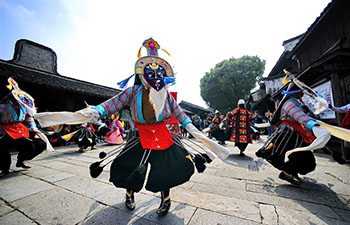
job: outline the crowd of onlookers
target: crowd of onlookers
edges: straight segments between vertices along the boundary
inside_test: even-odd
[[[197,114],[190,116],[193,124],[197,129],[203,132],[207,133],[209,138],[213,138],[213,130],[214,132],[218,131],[220,133],[214,138],[221,144],[225,144],[225,141],[229,139],[231,130],[226,128],[231,125],[224,125],[223,127],[219,127],[221,122],[222,122],[226,115],[221,114],[218,110],[214,114],[212,113],[208,114],[206,118],[202,118]],[[264,134],[265,135],[271,135],[274,130],[273,126],[269,126],[268,123],[270,123],[273,116],[273,113],[269,111],[265,112],[263,115],[258,112],[260,111],[255,111],[251,114],[252,120],[251,127],[250,127],[253,140],[260,141],[260,135]],[[168,127],[173,133],[177,133],[182,136],[192,138],[181,125],[172,125]],[[253,126],[256,124],[264,124],[265,127],[261,128]]]

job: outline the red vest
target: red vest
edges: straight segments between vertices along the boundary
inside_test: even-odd
[[[159,150],[163,150],[169,148],[173,143],[172,138],[169,131],[164,122],[157,123],[153,124],[144,124],[136,122],[135,121],[135,125],[138,129],[140,139],[142,147],[145,149]]]
[[[24,137],[28,138],[29,136],[29,131],[26,126],[20,122],[16,123],[4,124],[1,125],[8,135],[12,137],[14,139],[22,138]]]

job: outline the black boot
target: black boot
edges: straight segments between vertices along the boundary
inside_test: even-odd
[[[131,190],[127,190],[126,193],[126,198],[125,203],[126,207],[130,210],[134,210],[136,205],[134,196],[134,192]]]
[[[300,186],[301,184],[301,179],[296,175],[297,176],[288,173],[284,171],[283,171],[279,174],[279,178],[288,182],[292,184]]]
[[[240,150],[239,156],[245,156],[245,155],[244,151]]]
[[[32,167],[25,165],[23,161],[17,161],[16,166],[17,167],[21,167],[27,169]]]
[[[167,214],[170,208],[171,204],[170,197],[170,193],[169,195],[170,190],[166,190],[168,191],[161,191],[161,203],[159,207],[156,212],[159,215],[163,216]]]

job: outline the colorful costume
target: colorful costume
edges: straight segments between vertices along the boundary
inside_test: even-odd
[[[16,85],[12,85],[14,89],[6,98],[4,104],[0,104],[0,144],[1,148],[0,155],[0,170],[2,171],[1,176],[8,175],[11,162],[10,148],[14,147],[19,150],[16,167],[31,168],[23,163],[26,160],[30,160],[42,152],[46,147],[46,143],[38,139],[34,139],[34,133],[29,132],[28,127],[32,131],[39,132],[28,108],[34,106],[34,102],[30,95],[20,90]],[[9,78],[10,85],[16,82],[11,78]]]
[[[215,138],[218,142],[219,144],[224,145],[225,143],[226,135],[225,131],[220,128],[220,124],[224,118],[221,114],[217,111],[213,119],[212,120],[211,124],[209,125],[210,129],[210,136]]]
[[[139,165],[145,150],[149,149],[153,150],[149,154],[148,162],[152,165],[146,186],[146,189],[155,192],[166,190],[189,180],[194,171],[193,165],[189,157],[189,153],[181,146],[175,144],[166,127],[164,122],[173,114],[178,121],[184,126],[191,122],[190,120],[177,104],[173,97],[168,92],[165,102],[165,106],[157,119],[147,111],[147,107],[144,107],[143,100],[148,93],[143,84],[132,86],[113,98],[95,107],[96,110],[100,113],[101,117],[108,116],[122,109],[125,105],[130,105],[131,114],[135,125],[138,130],[139,138],[135,138],[128,141],[125,148],[129,148],[129,144],[136,145],[128,151],[122,156],[116,159],[111,166],[111,181],[118,187],[133,189],[127,184],[127,180],[130,175]],[[149,120],[153,119],[153,123]]]
[[[118,145],[123,144],[123,140],[122,135],[124,133],[124,129],[122,125],[118,119],[114,119],[110,125],[109,128],[109,132],[107,132],[107,137],[104,141],[107,143],[112,144],[114,144]]]
[[[262,148],[257,151],[256,155],[265,159],[276,168],[282,171],[278,177],[282,179],[294,184],[300,184],[302,180],[298,177],[298,173],[304,175],[312,171],[316,168],[315,158],[312,151],[306,150],[297,151],[301,147],[308,146],[312,146],[316,143],[314,135],[323,138],[320,148],[324,146],[328,141],[330,137],[329,133],[324,133],[324,129],[320,128],[318,123],[303,112],[301,104],[297,99],[301,99],[302,93],[299,89],[299,91],[294,91],[292,95],[286,95],[284,99],[281,101],[280,108],[279,106],[274,115],[279,117],[279,125],[274,132],[268,139]],[[299,88],[295,86],[290,86],[296,89]],[[276,117],[271,120],[276,122]]]
[[[229,139],[231,141],[235,142],[235,146],[237,146],[240,150],[240,155],[242,155],[246,148],[249,143],[252,143],[251,130],[252,119],[251,114],[244,106],[244,101],[239,104],[240,106],[227,114],[222,123],[226,123],[229,127],[233,128],[231,130],[231,135]]]
[[[81,126],[82,130],[77,142],[79,148],[79,152],[85,152],[88,147],[91,147],[91,150],[95,150],[97,136],[95,133],[96,131],[93,125],[96,125],[100,127],[104,125],[103,123],[97,121],[93,121],[95,122],[83,123]]]
[[[134,192],[140,191],[144,183],[148,164],[151,164],[146,185],[146,189],[153,192],[161,192],[162,202],[156,213],[164,216],[170,208],[170,188],[188,181],[194,172],[194,166],[192,156],[178,139],[170,134],[165,122],[173,115],[179,123],[189,131],[194,137],[202,142],[223,160],[229,156],[229,151],[208,139],[194,127],[191,121],[179,106],[174,98],[167,90],[167,85],[175,81],[174,75],[171,67],[165,60],[158,57],[159,44],[151,38],[144,41],[143,46],[147,48],[148,56],[139,58],[135,65],[135,81],[134,86],[128,88],[117,95],[99,105],[72,113],[62,112],[37,114],[37,118],[40,124],[51,125],[55,123],[75,123],[88,120],[93,121],[118,112],[126,106],[130,107],[132,120],[137,130],[134,135],[130,136],[124,148],[112,162],[110,180],[117,187],[126,188],[126,207],[132,211],[135,207]],[[96,169],[102,172],[99,162],[91,165],[90,169]],[[131,77],[119,83],[124,88]],[[208,151],[210,160],[215,158],[214,154]]]

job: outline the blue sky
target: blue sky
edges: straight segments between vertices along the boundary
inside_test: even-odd
[[[304,33],[326,7],[330,0],[244,0],[222,0],[218,1],[200,0],[187,1],[183,0],[172,1],[164,0],[143,1],[139,0],[122,1],[116,0],[0,0],[0,59],[7,60],[12,59],[16,41],[20,39],[28,39],[51,48],[56,52],[58,59],[58,72],[63,75],[116,88],[116,83],[132,74],[137,57],[137,52],[144,40],[152,36],[162,47],[171,53],[171,57],[160,53],[160,57],[164,58],[172,65],[176,75],[177,83],[173,90],[178,91],[179,101],[184,100],[198,105],[206,106],[200,96],[199,82],[202,76],[219,62],[230,57],[238,58],[244,55],[258,56],[266,61],[265,76],[272,68],[283,51],[282,45],[283,41]]]

